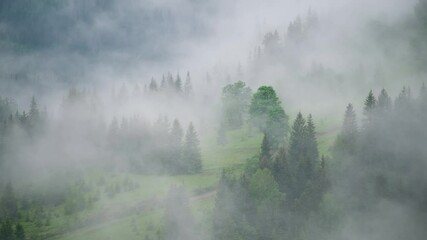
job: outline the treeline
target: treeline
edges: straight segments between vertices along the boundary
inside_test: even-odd
[[[334,158],[339,164],[333,178],[341,181],[337,188],[342,201],[346,203],[346,210],[350,213],[359,212],[364,220],[370,221],[372,213],[377,213],[381,211],[381,205],[385,202],[392,204],[397,208],[405,208],[406,220],[393,219],[400,224],[411,229],[411,239],[422,239],[425,235],[425,222],[419,219],[426,219],[425,213],[427,198],[425,194],[427,187],[427,178],[425,174],[427,154],[426,150],[427,142],[427,130],[425,126],[427,119],[427,90],[424,84],[415,97],[410,88],[404,87],[393,102],[386,90],[382,90],[376,98],[371,90],[365,100],[361,124],[358,124],[353,106],[349,104],[345,113],[343,126],[334,146]],[[403,233],[398,230],[390,230],[397,240]],[[381,221],[386,227],[390,220]]]
[[[140,173],[192,174],[201,172],[202,168],[202,164],[199,139],[192,123],[189,124],[185,133],[178,119],[175,119],[171,125],[166,117],[159,118],[154,124],[147,123],[137,117],[134,117],[129,119],[123,118],[120,124],[115,118],[109,128],[109,132],[107,138],[107,148],[113,159],[123,160],[124,159],[128,161],[132,169]]]
[[[181,97],[184,99],[190,99],[194,96],[194,92],[190,74],[188,71],[186,76],[185,81],[182,80],[180,74],[178,73],[175,78],[169,73],[163,75],[159,83],[155,78],[151,78],[149,84],[144,84],[143,87],[137,83],[134,85],[132,89],[129,89],[127,85],[123,83],[118,90],[113,87],[112,94],[112,98],[113,102],[118,103],[123,103],[127,100],[132,98],[137,99],[144,97],[161,96],[169,98],[172,96],[175,97]]]

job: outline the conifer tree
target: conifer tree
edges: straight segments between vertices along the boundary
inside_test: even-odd
[[[184,87],[184,92],[185,96],[190,97],[193,95],[193,90],[191,80],[190,74],[191,73],[187,72],[187,75]]]
[[[29,115],[30,120],[34,123],[37,123],[40,119],[40,114],[37,103],[35,99],[35,97],[32,97],[30,108]]]
[[[316,135],[315,126],[312,117],[312,115],[310,114],[307,121],[306,128],[306,149],[307,147],[306,152],[309,162],[310,161],[313,163],[318,161],[319,156],[319,152],[318,152]]]
[[[25,232],[23,227],[19,222],[16,226],[15,235],[15,240],[24,240],[26,239],[25,234]]]
[[[176,79],[174,85],[175,83],[175,90],[177,93],[181,93],[182,91],[182,82],[181,78],[179,74],[177,74]]]
[[[149,90],[153,92],[156,91],[158,91],[158,88],[157,83],[154,78],[152,78],[150,83],[149,86]]]
[[[371,89],[370,91],[366,99],[365,98],[364,107],[365,123],[365,127],[369,126],[372,122],[374,117],[374,111],[376,107],[377,103],[374,95]]]
[[[378,109],[383,113],[389,110],[390,110],[391,106],[391,100],[389,96],[388,95],[387,91],[384,89],[382,89],[380,94],[378,98]]]
[[[260,161],[260,165],[261,169],[266,168],[271,169],[271,148],[268,135],[264,134],[264,135],[261,147]]]
[[[302,112],[299,112],[293,124],[290,137],[289,153],[290,167],[291,172],[295,172],[297,168],[298,162],[302,161],[302,157],[303,157],[305,151],[304,146],[304,138],[306,130],[305,120],[301,113]]]
[[[343,125],[342,126],[341,131],[335,143],[335,150],[348,154],[354,154],[355,152],[356,145],[358,134],[358,130],[357,123],[356,114],[353,108],[353,107],[352,103],[348,104],[344,115]]]
[[[192,123],[190,123],[186,133],[184,146],[183,151],[183,161],[185,161],[186,169],[188,173],[196,173],[201,172],[202,168],[201,151],[200,153],[199,140],[197,134]]]

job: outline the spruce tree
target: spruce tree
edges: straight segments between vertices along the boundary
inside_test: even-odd
[[[27,239],[25,237],[25,232],[23,227],[19,222],[16,226],[15,235],[15,240],[23,240]]]
[[[347,107],[344,116],[343,124],[341,130],[340,134],[339,134],[335,143],[334,149],[336,154],[340,153],[349,154],[354,154],[356,149],[356,144],[358,136],[358,130],[357,123],[356,114],[351,103]]]
[[[293,124],[290,137],[289,153],[290,167],[291,172],[295,172],[299,161],[301,161],[305,151],[304,146],[304,138],[306,130],[305,121],[303,115],[299,112]]]
[[[150,83],[149,86],[149,90],[153,92],[158,91],[158,87],[157,83],[154,78],[152,78]]]
[[[187,74],[186,80],[184,86],[184,92],[185,96],[190,97],[193,95],[193,90],[191,80],[190,74],[188,71]]]
[[[182,91],[182,82],[181,78],[179,74],[177,74],[176,79],[174,85],[175,83],[175,90],[177,93],[181,93]]]
[[[380,94],[378,98],[378,108],[381,113],[383,113],[389,110],[390,110],[391,106],[391,100],[389,96],[388,95],[387,91],[384,89],[382,89]]]
[[[319,158],[319,152],[318,152],[316,135],[315,126],[312,117],[312,115],[310,114],[307,121],[306,128],[306,141],[305,139],[306,145],[306,153],[309,161],[313,163],[317,162]]]
[[[371,89],[370,91],[366,99],[365,98],[364,107],[365,123],[365,127],[368,127],[372,122],[374,117],[374,113],[377,103],[374,95]]]
[[[269,138],[267,134],[264,134],[264,136],[261,147],[260,160],[260,165],[261,169],[266,168],[271,169],[271,148]]]
[[[197,173],[201,172],[202,168],[201,151],[200,153],[199,140],[197,134],[192,123],[190,123],[187,130],[185,138],[185,141],[183,149],[183,161],[185,162],[186,168],[186,172],[191,173]]]

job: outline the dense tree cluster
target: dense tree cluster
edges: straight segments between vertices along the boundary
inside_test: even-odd
[[[183,174],[199,173],[202,169],[202,165],[199,139],[192,123],[189,124],[185,136],[179,120],[175,119],[171,127],[167,118],[163,117],[159,118],[154,124],[150,124],[137,117],[134,117],[129,119],[123,118],[120,125],[116,119],[113,120],[109,128],[107,148],[112,156],[113,160],[115,159],[128,161],[132,169],[139,171],[137,172],[156,173]]]
[[[345,113],[343,125],[334,147],[334,158],[337,163],[333,178],[340,182],[335,185],[340,200],[344,203],[349,217],[354,217],[354,211],[357,211],[361,220],[372,221],[371,217],[373,213],[381,215],[382,205],[385,201],[397,208],[405,206],[410,212],[418,212],[417,216],[408,215],[406,219],[398,224],[410,224],[412,229],[410,239],[419,239],[425,236],[425,225],[418,220],[426,218],[424,212],[427,199],[424,193],[427,188],[427,179],[424,174],[427,155],[425,150],[427,135],[427,131],[424,126],[427,121],[427,103],[426,92],[424,84],[418,96],[414,97],[409,88],[404,87],[393,103],[386,90],[383,89],[377,98],[371,90],[364,102],[363,117],[359,129],[357,125],[356,115],[353,106],[349,104]],[[402,234],[399,229],[389,229],[393,236],[388,239],[399,239]],[[381,223],[387,228],[390,221],[386,220]]]
[[[254,96],[251,107],[251,112],[255,121],[264,133],[264,139],[262,143],[260,157],[255,157],[248,161],[244,172],[241,176],[232,169],[227,169],[223,171],[219,184],[213,219],[213,225],[214,239],[295,239],[303,233],[310,216],[316,215],[324,194],[327,189],[328,183],[324,158],[319,159],[315,129],[311,114],[306,122],[301,113],[299,113],[293,125],[289,143],[284,146],[284,141],[274,143],[275,139],[269,139],[269,134],[284,128],[286,116],[280,104],[271,87],[261,87]],[[278,121],[282,125],[278,130],[275,124],[266,124],[266,121]],[[283,131],[280,137],[285,138]],[[276,113],[280,117],[274,117]]]

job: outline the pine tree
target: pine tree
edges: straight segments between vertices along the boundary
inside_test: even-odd
[[[25,232],[23,227],[19,222],[16,226],[15,235],[15,240],[23,240],[27,239],[25,237]]]
[[[318,161],[319,157],[319,152],[318,152],[316,135],[315,126],[312,117],[312,115],[310,114],[307,121],[306,128],[306,153],[308,157],[308,160],[312,162],[313,163]]]
[[[176,79],[174,85],[175,83],[175,90],[177,93],[181,93],[182,91],[182,82],[181,78],[179,74],[177,74]]]
[[[37,123],[40,119],[40,114],[37,103],[35,99],[35,97],[32,97],[30,108],[29,117],[32,122],[33,123]]]
[[[364,105],[365,124],[365,127],[369,126],[372,122],[374,117],[374,113],[376,106],[377,103],[374,95],[372,91],[372,89],[365,100]]]
[[[272,173],[275,179],[279,186],[279,188],[282,193],[286,193],[290,192],[293,186],[291,175],[290,171],[289,170],[287,153],[286,148],[282,146],[278,151],[274,159],[272,170]]]
[[[391,106],[391,100],[389,96],[388,95],[387,91],[384,89],[382,89],[380,94],[378,98],[378,108],[381,113],[385,113],[386,111],[390,110]]]
[[[186,165],[186,169],[188,173],[196,173],[201,172],[202,168],[202,163],[200,150],[198,137],[196,132],[192,123],[190,123],[186,133],[184,146],[183,151],[183,161],[185,161]]]
[[[154,78],[152,78],[150,83],[149,86],[149,90],[153,92],[156,91],[158,91],[158,88],[157,83]]]
[[[184,92],[185,96],[190,97],[193,95],[193,90],[191,80],[190,74],[191,73],[187,72],[187,75],[184,87]]]
[[[347,107],[344,115],[344,119],[340,134],[338,136],[334,146],[335,150],[341,153],[350,154],[354,154],[356,149],[356,144],[358,136],[358,130],[357,123],[356,114],[353,108],[353,106],[350,102]]]
[[[289,158],[290,162],[289,163],[291,172],[295,172],[298,164],[301,161],[304,154],[304,138],[306,130],[305,120],[302,115],[301,112],[299,112],[293,124],[291,132],[289,150]]]
[[[261,147],[260,161],[260,165],[261,169],[266,168],[271,169],[271,148],[268,135],[266,134],[264,134],[264,136]]]

